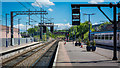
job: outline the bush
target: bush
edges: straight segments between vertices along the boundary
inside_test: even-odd
[[[90,42],[87,38],[87,44],[86,42],[87,46],[90,46]]]
[[[96,44],[95,40],[94,39],[91,43],[92,46],[95,46]]]

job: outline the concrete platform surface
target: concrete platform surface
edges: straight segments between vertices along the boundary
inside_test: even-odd
[[[79,47],[81,46],[76,46],[71,42],[67,42],[64,46],[64,41],[60,42],[59,41],[58,51],[55,58],[53,66],[56,66],[54,67],[59,66],[107,66],[114,67],[114,68],[119,66],[120,64],[119,65],[118,61],[114,61],[111,59],[112,55],[112,50],[110,50],[102,48],[97,47],[97,50],[94,52],[87,52],[86,49],[86,45],[83,45],[83,48]]]
[[[5,47],[1,47],[0,51],[0,55],[1,54],[5,52],[12,51],[13,50],[22,48],[28,46],[39,43],[40,42],[34,42],[25,44],[14,46]]]

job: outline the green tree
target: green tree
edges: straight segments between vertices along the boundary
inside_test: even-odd
[[[30,28],[27,30],[29,34],[33,34],[36,30],[34,28]]]
[[[113,24],[110,22],[105,22],[99,26],[98,29],[100,30],[102,26],[109,24]]]

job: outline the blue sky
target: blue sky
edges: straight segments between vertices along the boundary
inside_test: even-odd
[[[71,18],[72,14],[71,16],[72,13],[71,4],[81,4],[96,3],[96,4],[103,3],[107,4],[111,3],[106,0],[85,0],[85,2],[80,1],[82,2],[57,2],[57,0],[53,0],[55,1],[53,3],[52,0],[48,1],[50,0],[44,0],[47,2],[45,3],[41,3],[41,2],[39,3],[43,9],[46,9],[44,10],[48,11],[48,15],[45,17],[51,18],[55,18],[52,20],[55,24],[59,25],[58,28],[59,29],[63,29],[67,28],[71,26],[70,24],[72,24],[72,16]],[[108,21],[102,13],[95,7],[81,7],[81,22],[87,21],[88,19],[88,17],[83,15],[83,13],[95,13],[95,15],[91,16],[91,23],[94,24],[96,24],[103,23],[99,21]],[[2,5],[2,17],[3,15],[2,22],[3,20],[2,24],[5,25],[5,14],[8,13],[10,14],[11,11],[26,11],[27,9],[25,8],[17,2],[3,2]],[[23,30],[24,32],[25,28],[25,24],[27,20],[28,22],[28,16],[17,16],[13,19],[15,20],[14,23],[14,27],[18,28],[16,27],[18,26],[17,19],[19,18],[21,19],[20,23],[21,21],[20,27],[21,25],[21,30]],[[111,19],[113,18],[112,13],[113,13],[112,9],[108,8],[102,8],[102,9]],[[29,2],[29,4],[30,4],[36,8],[38,10],[41,8],[37,6],[39,5],[37,4],[32,0],[30,0],[34,2]],[[37,21],[38,21],[36,24],[36,22],[32,22],[31,24],[37,25],[39,21],[39,19],[39,18],[35,16],[31,16],[31,18]],[[35,10],[32,7],[25,2],[20,2],[23,4],[29,9],[31,10]],[[118,0],[112,0],[114,1],[113,3],[120,1]],[[9,19],[8,21],[8,25],[10,25],[10,21]],[[10,19],[10,15],[7,17]],[[19,1],[21,0],[17,0]],[[24,1],[26,0],[22,0]]]

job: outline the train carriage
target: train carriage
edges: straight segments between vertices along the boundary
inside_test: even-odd
[[[113,46],[113,43],[114,35],[113,31],[105,31],[103,32],[92,32],[91,35],[91,39],[93,39],[97,42],[95,43],[98,44],[109,46]],[[117,30],[117,40],[116,38],[117,42],[117,47],[120,47],[120,30]]]

